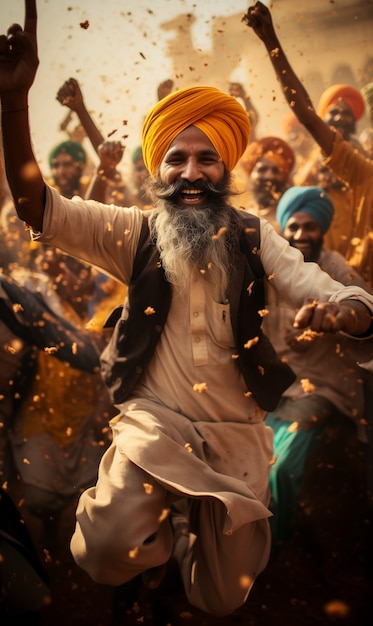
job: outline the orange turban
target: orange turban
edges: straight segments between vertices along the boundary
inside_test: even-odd
[[[265,158],[277,165],[284,180],[289,176],[295,164],[295,154],[289,144],[282,139],[277,137],[269,136],[260,139],[249,144],[241,159],[242,165],[246,172],[250,175],[255,165],[260,159]]]
[[[250,122],[246,112],[236,99],[215,88],[206,86],[195,86],[181,89],[174,92],[159,101],[148,114],[143,125],[142,138],[143,157],[146,166],[150,173],[154,176],[171,143],[183,130],[192,125],[204,132],[223,161],[228,171],[232,171],[247,146],[250,134]]]
[[[354,117],[355,121],[359,120],[363,115],[365,110],[365,104],[364,99],[360,91],[346,84],[337,84],[331,86],[325,90],[321,96],[318,107],[318,113],[321,118],[324,119],[327,111],[330,106],[334,104],[341,98],[350,108]]]

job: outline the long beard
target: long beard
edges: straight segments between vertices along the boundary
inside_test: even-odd
[[[183,183],[171,186],[163,184],[158,180],[152,184],[152,193],[157,196],[156,207],[157,213],[152,225],[153,234],[156,238],[162,262],[167,278],[175,289],[182,292],[189,288],[190,276],[196,270],[200,272],[206,280],[210,281],[218,291],[217,296],[221,302],[225,302],[228,286],[229,264],[229,246],[227,246],[226,234],[230,223],[231,209],[225,200],[229,193],[228,184],[224,181],[221,188],[215,189],[216,195],[211,185],[207,184],[210,190],[206,204],[198,207],[181,206],[174,201]],[[195,186],[200,188],[205,184],[197,182]],[[194,186],[188,183],[188,187]]]

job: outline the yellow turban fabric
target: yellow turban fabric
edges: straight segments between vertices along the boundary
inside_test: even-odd
[[[281,138],[272,136],[268,136],[260,139],[249,144],[241,159],[242,166],[249,176],[257,162],[263,158],[266,158],[277,166],[282,176],[282,180],[286,180],[290,174],[295,164],[295,155],[290,145]]]
[[[365,104],[364,99],[360,91],[348,85],[342,84],[337,84],[331,86],[325,90],[321,96],[318,107],[318,113],[320,117],[324,119],[327,111],[330,106],[334,104],[341,98],[350,108],[356,121],[360,119],[363,115],[365,110]]]
[[[215,88],[207,86],[196,86],[181,89],[174,92],[159,101],[148,114],[143,125],[142,140],[143,156],[145,164],[150,173],[154,176],[170,145],[179,133],[191,125],[195,126],[205,133],[229,171],[232,171],[246,148],[250,134],[250,123],[247,113],[234,97],[230,96]]]

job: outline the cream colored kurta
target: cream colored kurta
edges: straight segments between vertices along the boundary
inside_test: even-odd
[[[188,496],[198,503],[197,533],[181,565],[186,591],[190,601],[203,609],[219,614],[231,612],[244,601],[256,576],[265,566],[269,555],[268,508],[268,479],[272,450],[272,434],[263,421],[265,414],[249,395],[234,358],[236,352],[230,320],[229,305],[216,302],[207,282],[200,275],[191,277],[190,291],[183,296],[173,296],[170,312],[152,361],[131,399],[118,407],[120,415],[112,421],[113,442],[101,461],[97,486],[82,494],[77,513],[77,526],[71,543],[74,559],[96,580],[110,584],[120,584],[143,570],[165,562],[172,553],[173,537],[165,512],[176,498]],[[125,209],[61,198],[48,188],[42,240],[94,264],[124,283],[129,282],[143,214],[137,208]],[[348,292],[313,264],[304,264],[302,255],[281,238],[266,221],[261,224],[261,258],[266,274],[294,306],[300,306],[307,296],[323,300],[355,296],[358,290]],[[373,299],[360,293],[373,312]],[[153,542],[147,540],[154,532]]]

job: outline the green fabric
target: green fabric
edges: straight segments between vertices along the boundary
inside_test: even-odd
[[[58,144],[51,151],[49,155],[49,165],[51,169],[53,160],[58,154],[62,153],[66,153],[70,155],[75,161],[84,164],[87,162],[87,158],[86,151],[80,143],[69,140]]]
[[[271,505],[273,516],[270,520],[273,545],[283,541],[290,537],[295,527],[298,505],[301,496],[305,463],[311,454],[318,446],[326,418],[335,412],[334,406],[322,397],[313,395],[314,396],[300,398],[296,400],[282,399],[276,412],[267,414],[266,425],[272,428],[274,435],[274,458],[276,462],[272,465],[270,473]],[[292,424],[298,421],[298,430],[292,430]],[[313,421],[315,417],[319,418],[317,422]]]

